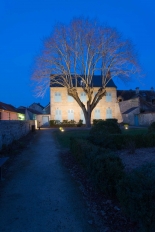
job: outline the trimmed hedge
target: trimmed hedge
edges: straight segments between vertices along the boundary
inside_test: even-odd
[[[123,209],[127,216],[128,216],[134,221],[139,222],[139,223],[141,227],[141,231],[155,231],[155,164],[147,164],[135,170],[130,174],[125,176],[124,177],[119,183],[117,187],[117,195],[121,205]]]
[[[155,133],[155,122],[153,122],[149,125],[148,129],[148,132],[151,133]]]
[[[128,134],[108,134],[108,132],[105,136],[105,132],[104,129],[101,133],[100,131],[98,137],[93,136],[89,136],[88,138],[93,144],[101,146],[103,148],[115,149],[120,150],[126,148],[132,143],[134,143],[135,147],[136,148],[140,148],[144,147],[145,148],[150,147],[154,147],[155,145],[155,134],[149,133],[136,135]]]
[[[120,134],[121,132],[121,130],[117,123],[117,120],[113,119],[109,119],[105,121],[104,120],[100,120],[94,124],[95,125],[91,128],[88,139],[93,143],[96,145],[101,145],[105,148],[107,148],[111,147],[112,142],[109,136],[111,134]]]
[[[52,127],[57,128],[61,126],[66,127],[76,127],[77,125],[75,121],[73,120],[69,121],[67,120],[63,120],[63,122],[61,122],[58,120],[51,120],[49,121],[50,127]]]
[[[86,140],[71,138],[70,148],[72,153],[75,157],[78,162],[84,167],[93,181],[96,187],[109,196],[116,197],[116,186],[119,180],[123,177],[124,173],[124,167],[120,158],[117,156],[113,154],[109,153],[105,150],[101,149],[97,146],[95,146]]]

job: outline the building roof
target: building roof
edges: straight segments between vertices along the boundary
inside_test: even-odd
[[[42,113],[38,111],[31,108],[27,108],[27,107],[22,106],[18,108],[17,109],[18,113],[22,113],[25,114],[25,110],[28,109],[26,110],[34,114],[42,114]]]
[[[155,98],[155,91],[152,90],[154,89],[148,90],[139,90],[138,88],[135,90],[117,90],[117,97],[122,97],[124,101],[136,98],[138,97],[143,99],[148,102],[151,102],[153,98],[154,100]]]
[[[94,75],[93,78],[93,82],[92,80],[93,84],[93,87],[101,87],[102,85],[102,80],[101,75]],[[111,80],[107,83],[106,87],[112,87],[117,88],[112,79],[109,79]],[[64,87],[59,84],[50,84],[50,87]],[[81,87],[81,82],[80,84],[81,79],[79,78],[77,78],[77,87]],[[73,84],[75,87],[75,82],[74,75],[72,81],[73,79]]]
[[[133,107],[124,112],[121,114],[128,114],[136,109],[138,109],[138,107]]]
[[[17,112],[17,109],[13,106],[12,105],[1,102],[0,103],[0,109],[3,110],[13,112]]]
[[[33,105],[37,105],[43,109],[44,107],[39,103],[34,103],[36,102],[32,103],[29,107],[30,109]]]

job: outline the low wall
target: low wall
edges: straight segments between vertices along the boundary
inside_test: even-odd
[[[0,149],[1,149],[3,144],[8,145],[14,141],[15,140],[17,140],[28,133],[32,128],[32,125],[36,125],[36,124],[35,120],[31,120],[25,121],[27,120],[22,121],[14,120],[1,120],[0,123]]]

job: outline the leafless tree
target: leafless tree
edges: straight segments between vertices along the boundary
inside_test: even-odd
[[[45,91],[49,86],[49,81],[52,85],[54,84],[65,87],[67,90],[68,94],[74,98],[83,111],[85,118],[87,127],[89,127],[91,122],[91,114],[93,110],[106,93],[106,85],[113,77],[118,77],[124,80],[128,80],[132,74],[134,74],[139,71],[139,67],[133,45],[129,40],[123,39],[122,35],[118,33],[116,29],[102,25],[98,22],[99,21],[81,18],[76,18],[71,21],[69,25],[59,24],[56,25],[50,37],[45,40],[44,47],[40,56],[37,57],[35,69],[32,78],[38,81],[37,90],[39,96],[44,95]],[[93,77],[94,73],[101,73],[102,84],[94,97],[93,90]],[[87,101],[86,106],[80,99],[77,89],[77,84],[78,82],[82,83],[81,87],[87,96]]]

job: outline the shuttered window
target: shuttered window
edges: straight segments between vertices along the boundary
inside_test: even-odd
[[[94,119],[101,119],[100,110],[101,109],[95,109],[94,115]]]
[[[74,98],[72,96],[68,95],[68,102],[73,102],[74,100]]]
[[[81,110],[80,118],[83,122],[84,125],[85,123],[85,119],[83,111]]]
[[[110,92],[106,92],[106,102],[111,102],[112,100],[112,96]]]
[[[54,97],[55,102],[61,102],[61,93],[59,92],[55,92],[55,97],[54,95],[55,99]]]
[[[68,120],[74,120],[74,111],[71,109],[69,109],[68,112]]]
[[[63,121],[62,120],[61,110],[59,109],[58,108],[55,112],[55,120]]]
[[[80,99],[82,102],[86,102],[86,93],[84,92],[83,91],[80,95]]]
[[[112,118],[112,111],[109,107],[106,111],[106,116],[107,120],[108,118]]]

